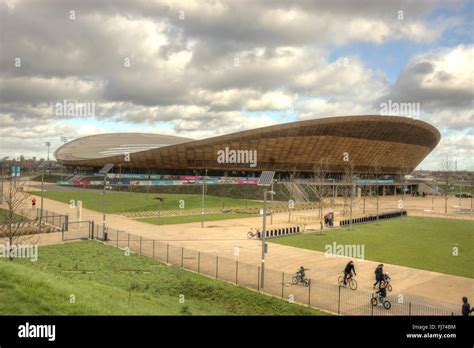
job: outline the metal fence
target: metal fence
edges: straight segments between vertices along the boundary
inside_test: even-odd
[[[60,214],[43,209],[41,215],[41,208],[36,208],[36,215],[35,217],[38,221],[41,217],[42,222],[56,227],[60,229],[64,229],[64,226],[68,226],[68,215]]]
[[[260,267],[233,259],[182,247],[177,245],[151,239],[111,228],[106,228],[106,239],[102,225],[95,223],[94,238],[123,249],[127,248],[132,252],[210,277],[222,280],[292,302],[309,306],[342,315],[401,315],[405,316],[416,315],[458,315],[457,309],[452,306],[444,304],[429,304],[420,302],[408,301],[399,302],[396,296],[388,294],[387,298],[391,303],[391,308],[387,310],[381,305],[371,305],[372,294],[358,290],[351,290],[340,285],[311,280],[308,286],[301,284],[293,284],[294,275],[270,269],[265,268],[265,283],[262,289],[259,279]]]

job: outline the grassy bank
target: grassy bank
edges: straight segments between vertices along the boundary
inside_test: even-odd
[[[122,250],[93,241],[85,241],[70,244],[40,247],[38,262],[19,259],[12,261],[0,260],[0,315],[7,315],[318,315],[323,313],[316,310],[293,304],[187,271],[167,266],[143,256],[135,255],[126,256]]]

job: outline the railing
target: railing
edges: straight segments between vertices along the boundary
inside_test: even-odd
[[[392,303],[389,311],[380,305],[372,306],[371,301],[373,294],[358,290],[354,291],[339,285],[310,280],[308,287],[301,284],[294,284],[294,275],[266,268],[265,273],[265,287],[261,286],[259,279],[261,267],[240,261],[237,256],[233,259],[182,247],[181,246],[147,238],[111,228],[106,229],[107,238],[105,239],[103,228],[100,224],[95,224],[94,238],[101,240],[108,244],[172,265],[217,279],[222,280],[292,302],[343,315],[457,315],[457,308],[446,304],[428,304],[412,301],[398,301],[397,297],[388,295],[387,299]]]

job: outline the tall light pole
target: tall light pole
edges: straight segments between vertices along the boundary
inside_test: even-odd
[[[63,144],[67,143],[69,138],[66,136],[61,136],[60,139],[62,143],[63,141]],[[64,166],[61,162],[61,181],[63,181],[64,167]],[[49,156],[49,147],[48,149],[48,158]]]
[[[48,150],[46,151],[48,151],[47,154],[47,160],[49,163],[49,154],[51,143],[52,142],[45,142],[45,146],[46,146]]]
[[[0,160],[0,161],[2,164],[1,181],[1,190],[0,195],[1,193],[0,200],[0,204],[3,204],[3,199],[4,181],[4,175],[5,163],[9,156],[7,156]]]
[[[262,213],[263,217],[262,232],[261,236],[262,244],[261,264],[260,269],[260,287],[264,289],[264,282],[265,260],[265,255],[267,251],[266,236],[266,213],[267,193],[273,195],[276,193],[272,191],[268,192],[267,191],[268,187],[272,184],[275,172],[269,171],[264,171],[261,175],[258,182],[257,186],[264,186],[264,194],[263,209]]]
[[[106,222],[106,194],[107,176],[108,172],[113,168],[113,164],[106,164],[99,172],[99,174],[103,174],[104,176],[103,186],[102,199],[103,222],[103,227],[104,241],[108,240],[107,239]]]
[[[204,205],[205,187],[205,181],[207,177],[208,170],[205,170],[205,175],[202,179],[202,191],[201,208],[201,227],[204,228]]]
[[[49,161],[44,161],[46,162],[43,162],[37,167],[41,169],[41,194],[40,209],[40,213],[39,224],[38,233],[41,233],[42,231],[42,219],[43,215],[44,199],[44,176],[45,168],[50,165],[48,165]]]

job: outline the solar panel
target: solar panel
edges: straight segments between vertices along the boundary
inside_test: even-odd
[[[257,184],[259,186],[270,186],[273,180],[275,173],[274,171],[263,171],[261,175]]]
[[[106,174],[112,169],[114,165],[112,164],[106,164],[99,172],[99,174]]]
[[[45,161],[41,162],[38,166],[38,168],[42,168],[46,167],[49,163],[49,161]]]

